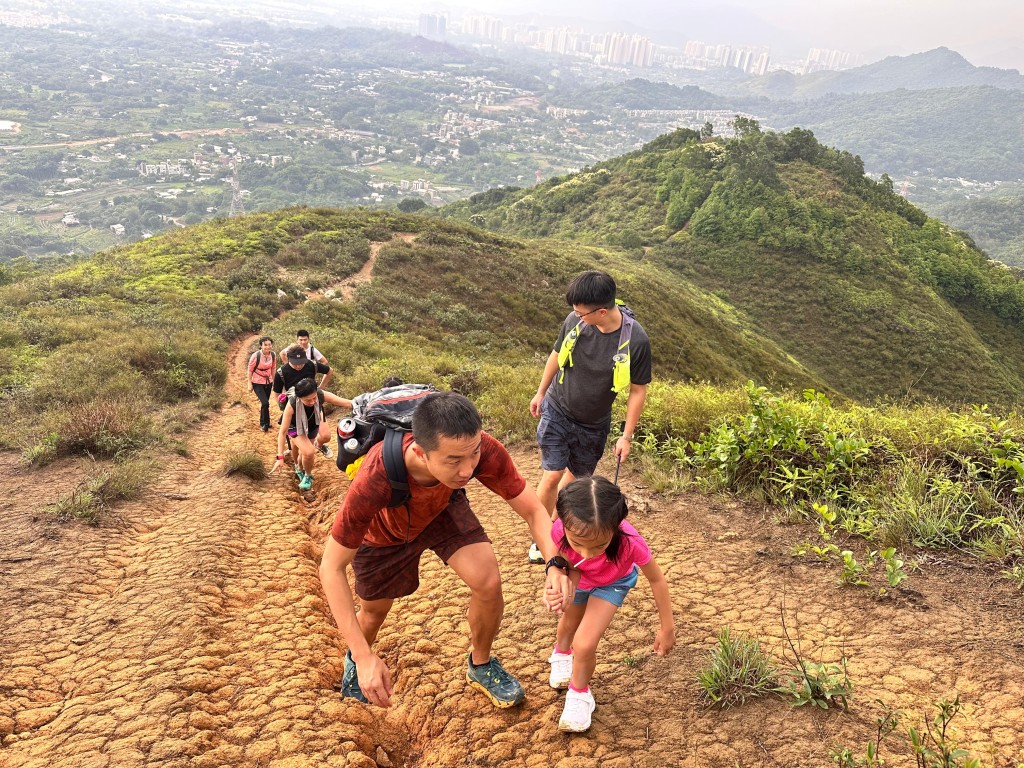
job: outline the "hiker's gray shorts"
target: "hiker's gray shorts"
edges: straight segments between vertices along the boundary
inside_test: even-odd
[[[595,428],[582,425],[574,421],[561,412],[546,396],[541,402],[541,414],[537,430],[537,441],[541,451],[541,468],[546,471],[559,471],[567,469],[576,477],[592,475],[604,451],[610,429],[610,418],[607,425]]]

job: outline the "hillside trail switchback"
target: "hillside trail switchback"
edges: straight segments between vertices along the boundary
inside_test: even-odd
[[[600,645],[593,689],[598,706],[590,733],[568,736],[555,728],[564,695],[547,687],[547,658],[554,640],[555,618],[541,608],[542,568],[526,564],[527,526],[500,500],[475,483],[469,497],[495,545],[507,607],[494,652],[527,689],[525,705],[501,712],[465,683],[468,589],[430,553],[424,554],[419,592],[397,602],[376,646],[396,677],[395,705],[386,711],[339,698],[344,648],[318,584],[317,570],[323,542],[348,481],[329,461],[317,458],[315,492],[300,496],[288,471],[261,482],[222,474],[225,455],[252,449],[272,464],[276,435],[259,433],[257,400],[245,391],[247,354],[255,335],[231,345],[227,402],[192,430],[189,457],[161,455],[161,472],[142,498],[119,505],[95,526],[55,521],[45,507],[96,469],[83,459],[38,469],[24,468],[13,454],[0,454],[5,492],[0,505],[0,768],[266,767],[443,768],[462,766],[589,768],[832,766],[829,749],[847,746],[861,754],[881,711],[876,698],[907,713],[906,725],[919,728],[939,700],[959,693],[965,707],[954,723],[961,744],[991,768],[1013,768],[1024,759],[1024,623],[1020,595],[1003,579],[972,561],[934,555],[890,598],[836,584],[837,572],[789,556],[792,545],[814,535],[806,526],[779,526],[760,505],[693,494],[667,498],[651,494],[628,465],[620,480],[632,501],[630,519],[650,542],[670,584],[677,621],[677,648],[665,659],[650,654],[658,619],[648,584],[641,578]],[[784,652],[780,612],[807,659],[832,662],[845,654],[854,688],[849,712],[794,707],[775,696],[724,711],[701,708],[695,678],[723,625],[757,638],[776,658]],[[537,450],[525,447],[512,454],[531,485],[540,477]],[[891,737],[882,750],[889,766],[914,766],[907,745]],[[615,467],[606,459],[600,470],[611,477]]]

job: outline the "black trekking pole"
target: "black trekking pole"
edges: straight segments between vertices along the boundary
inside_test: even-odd
[[[621,455],[616,456],[616,465],[614,479],[613,484],[617,486],[618,484],[619,473],[621,465]]]

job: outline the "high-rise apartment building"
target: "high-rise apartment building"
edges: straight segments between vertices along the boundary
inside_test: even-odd
[[[859,54],[854,54],[832,49],[811,48],[804,64],[803,73],[807,74],[819,71],[836,71],[859,66],[863,64],[863,56]]]
[[[437,40],[442,40],[446,37],[447,18],[440,14],[421,14],[419,17],[419,23],[418,30],[420,35],[427,38]]]

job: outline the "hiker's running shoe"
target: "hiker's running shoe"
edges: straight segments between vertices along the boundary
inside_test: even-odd
[[[299,483],[298,487],[300,491],[307,491],[311,489],[313,482],[313,478],[312,474],[306,473],[301,479]]]
[[[536,542],[532,543],[528,553],[528,561],[532,564],[542,564],[546,562]]]
[[[553,651],[548,660],[551,666],[549,681],[550,688],[559,689],[564,689],[568,687],[572,676],[573,661],[573,657],[572,653],[564,654]]]
[[[505,708],[519,704],[525,700],[525,693],[519,682],[503,668],[496,658],[492,656],[486,664],[479,666],[472,665],[472,652],[468,658],[467,680],[472,686],[484,692],[496,707]]]
[[[344,672],[341,685],[341,693],[343,698],[352,698],[363,703],[369,703],[358,684],[358,678],[356,665],[352,659],[350,651],[347,651],[344,660]]]
[[[304,477],[305,473],[300,464],[296,463],[294,466],[294,472],[296,477],[301,481]]]
[[[567,693],[564,708],[558,723],[558,730],[577,733],[587,731],[591,726],[592,714],[596,707],[596,703],[590,691],[583,693],[577,692],[570,688]]]
[[[317,449],[324,457],[330,459],[333,455],[333,451],[328,443],[323,445],[319,445]]]

